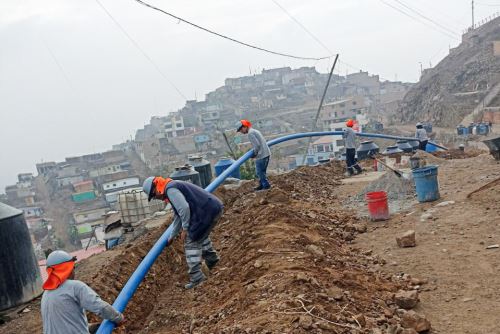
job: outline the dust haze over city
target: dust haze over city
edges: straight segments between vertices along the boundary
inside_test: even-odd
[[[223,85],[225,78],[245,76],[268,68],[314,66],[323,74],[329,70],[331,60],[314,61],[298,60],[272,55],[244,47],[212,35],[131,1],[120,2],[103,0],[100,4],[94,1],[52,1],[41,3],[37,1],[3,1],[0,5],[0,138],[5,162],[0,175],[0,189],[15,182],[17,173],[35,171],[35,163],[62,160],[66,157],[103,151],[135,135],[135,131],[148,122],[151,116],[162,116],[182,108],[186,99],[203,100],[205,94]],[[193,22],[240,40],[275,51],[309,57],[331,56],[329,51],[340,54],[340,61],[334,72],[343,75],[361,70],[392,80],[414,82],[418,80],[421,62],[424,68],[437,63],[460,39],[460,34],[470,23],[470,4],[465,1],[420,1],[412,6],[455,33],[451,33],[411,12],[415,19],[406,16],[380,1],[276,1],[266,0],[249,2],[217,1],[208,3],[199,1],[153,1],[154,5]],[[282,8],[311,32],[328,50],[293,21]],[[490,15],[491,7],[477,7],[477,17]],[[127,33],[163,73],[166,79],[123,32]],[[119,28],[102,7],[106,9],[123,30]],[[397,7],[402,5],[388,1],[391,6]],[[171,83],[184,95],[178,93]]]

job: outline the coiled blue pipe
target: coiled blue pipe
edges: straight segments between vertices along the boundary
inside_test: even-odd
[[[170,225],[157,241],[141,262],[120,292],[112,306],[120,312],[124,311],[128,303],[133,296],[139,285],[164,248],[170,244],[173,226]],[[222,173],[204,189],[212,193],[233,171],[241,166],[245,162],[253,156],[253,150],[249,150]],[[343,131],[329,131],[327,132],[314,132],[293,134],[274,139],[268,142],[269,147],[286,141],[308,137],[315,137],[331,135],[342,135]],[[415,140],[415,138],[393,136],[380,134],[357,133],[358,136],[373,138],[377,138],[399,140]],[[116,325],[112,321],[104,320],[96,334],[110,334]],[[436,144],[430,143],[438,147],[446,150],[446,148]]]

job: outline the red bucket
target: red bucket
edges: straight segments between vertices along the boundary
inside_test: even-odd
[[[383,191],[378,191],[376,192],[370,192],[365,195],[366,200],[368,205],[368,210],[372,221],[386,220],[389,219],[389,211],[387,197],[387,193]]]

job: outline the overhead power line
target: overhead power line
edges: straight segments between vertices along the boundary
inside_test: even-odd
[[[214,31],[199,25],[177,16],[164,10],[154,6],[141,0],[134,0],[142,5],[162,13],[194,27],[214,35],[225,39],[244,46],[268,53],[280,56],[297,59],[306,60],[317,60],[315,61],[331,58],[331,56],[323,57],[310,57],[298,56],[274,51],[253,45],[236,39]]]
[[[450,29],[436,21],[423,14],[419,11],[411,7],[407,4],[404,2],[400,0],[393,0],[398,3],[412,12],[416,14],[420,17],[432,23],[448,32],[449,32],[452,34],[456,34],[456,32],[451,29]]]
[[[330,50],[328,46],[324,43],[303,24],[297,19],[281,5],[278,1],[274,0],[270,0],[274,3],[291,19],[298,25],[312,38],[329,53],[333,56],[334,52]],[[346,68],[350,68],[357,71],[362,70],[361,67],[357,67],[339,59],[338,58],[337,62],[343,64]],[[390,81],[387,79],[383,78],[379,76],[380,79]]]
[[[430,28],[439,32],[445,35],[454,39],[458,39],[457,36],[452,35],[449,33],[440,29],[439,29],[433,25],[431,25],[426,22],[419,19],[419,18],[409,14],[405,11],[400,8],[393,5],[383,0],[379,1],[386,5],[390,7],[404,15],[425,25]]]
[[[286,10],[280,3],[275,0],[272,0],[289,18],[299,25],[302,29],[328,52],[329,52],[331,56],[335,53],[329,49],[324,43],[309,30],[299,21]]]
[[[99,0],[96,0],[97,3],[104,11],[112,21],[118,28],[129,40],[142,54],[151,64],[160,75],[170,84],[183,99],[188,100],[188,99],[180,90],[163,72],[160,68],[144,50],[140,46],[127,32],[120,24],[102,4]]]

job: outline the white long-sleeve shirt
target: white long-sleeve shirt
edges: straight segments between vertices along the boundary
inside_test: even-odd
[[[255,156],[255,159],[262,159],[270,156],[271,154],[270,148],[269,148],[265,139],[261,133],[261,132],[255,129],[251,128],[250,128],[248,132],[248,138],[251,143],[252,144]]]
[[[85,310],[96,314],[102,318],[110,320],[117,323],[123,321],[123,315],[117,311],[109,304],[101,299],[96,292],[83,282],[76,280],[67,280],[55,290],[46,290],[43,295],[41,303],[41,309],[43,324],[43,334],[88,334],[88,323]]]
[[[175,207],[173,225],[172,238],[175,238],[182,228],[184,230],[188,230],[190,221],[190,214],[191,214],[189,205],[181,191],[175,188],[167,188],[167,195],[171,204],[174,209]]]
[[[421,141],[429,140],[428,139],[428,138],[426,130],[423,128],[419,129],[417,129],[416,132],[415,137]]]

